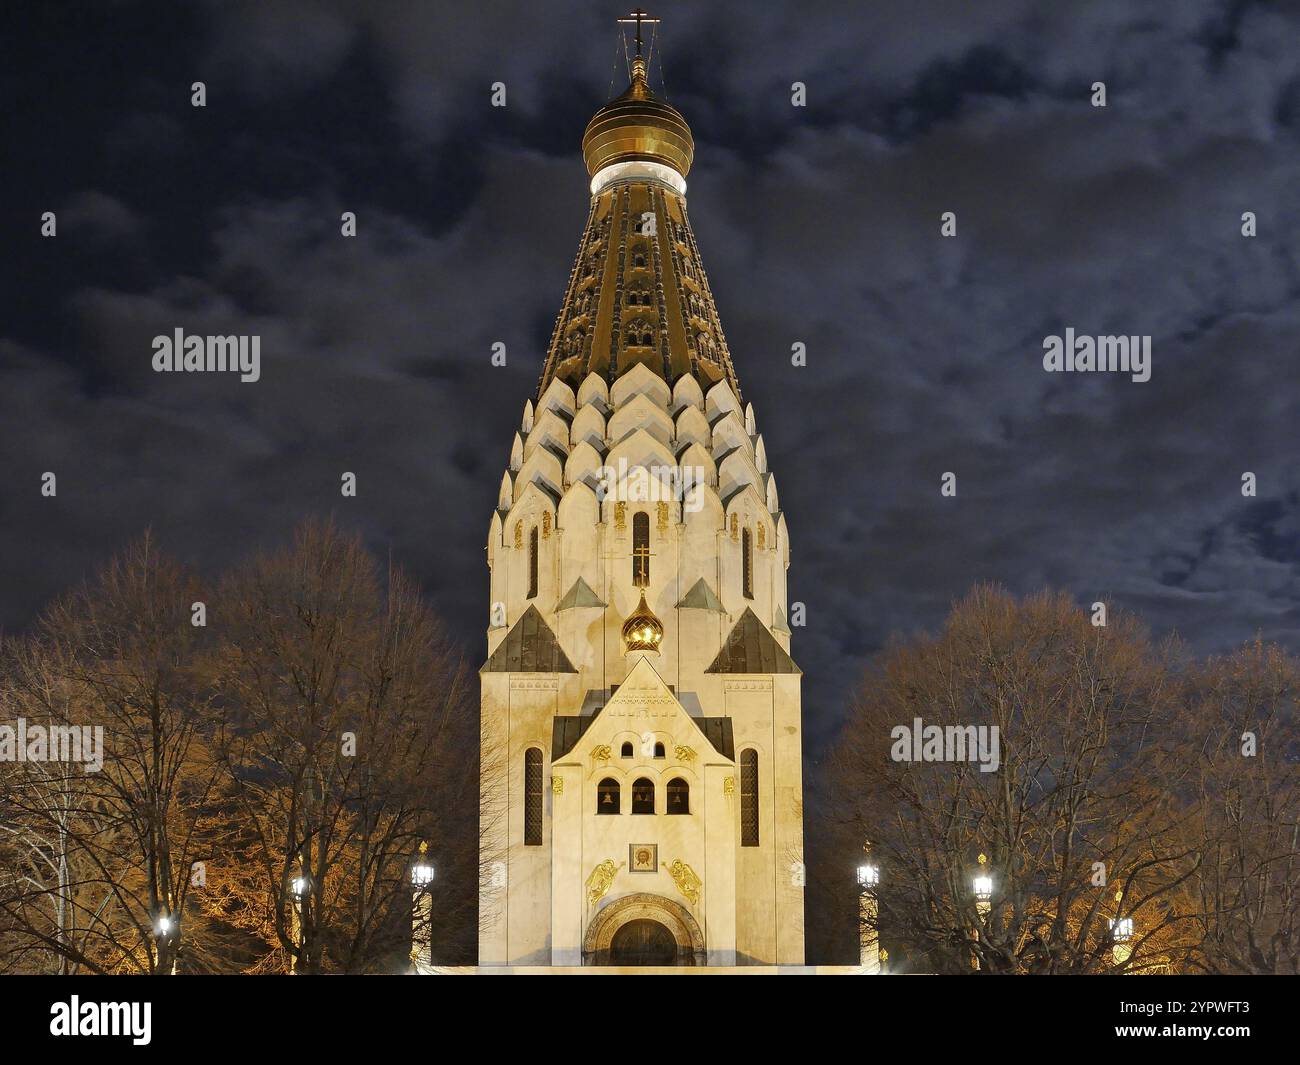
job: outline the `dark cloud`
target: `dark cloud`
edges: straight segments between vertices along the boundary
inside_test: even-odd
[[[755,403],[794,539],[790,589],[809,609],[794,650],[807,675],[806,717],[813,753],[831,737],[857,671],[891,633],[933,627],[974,580],[999,580],[1021,593],[1049,584],[1140,611],[1153,625],[1213,651],[1256,633],[1300,646],[1298,414],[1295,354],[1300,325],[1297,5],[1233,3],[1044,5],[1027,1],[977,4],[667,5],[657,69],[698,136],[690,209],[744,390]],[[576,4],[403,5],[341,2],[213,4],[197,8],[128,4],[74,21],[39,12],[18,33],[29,45],[4,76],[14,101],[11,265],[0,351],[0,441],[9,489],[0,499],[0,624],[20,629],[37,609],[150,523],[176,553],[210,570],[283,537],[305,512],[332,512],[417,575],[477,655],[486,613],[483,540],[519,410],[532,392],[587,209],[580,131],[617,79],[613,12]],[[151,337],[174,330],[262,335],[260,383],[150,372]],[[1069,326],[1084,332],[1152,335],[1152,381],[1044,374],[1041,340]],[[42,242],[36,219],[60,210],[60,237]],[[58,500],[37,495],[41,471],[59,471]],[[359,498],[339,497],[340,471],[359,474]],[[208,83],[208,109],[189,107],[191,81]],[[342,210],[358,212],[357,239],[338,236]],[[507,83],[510,107],[487,106],[492,82]],[[938,237],[941,212],[958,214],[957,239]],[[1088,106],[1093,81],[1107,81],[1109,107]],[[939,477],[958,473],[958,498],[940,498]],[[808,344],[808,368],[790,367],[792,342]],[[791,82],[806,83],[809,107],[790,107]],[[1239,235],[1245,210],[1259,216],[1259,237]],[[488,364],[496,340],[508,344],[507,369]],[[1240,496],[1245,470],[1258,475],[1259,498]]]

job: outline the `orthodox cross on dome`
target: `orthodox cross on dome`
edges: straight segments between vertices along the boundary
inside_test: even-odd
[[[651,25],[657,25],[661,20],[657,18],[651,18],[639,7],[628,16],[617,20],[619,24],[634,24],[636,28],[636,57],[642,57],[642,24]]]

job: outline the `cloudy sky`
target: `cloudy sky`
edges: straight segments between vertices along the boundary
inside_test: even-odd
[[[1049,585],[1132,609],[1208,653],[1260,633],[1300,650],[1300,365],[1300,49],[1300,4],[1196,0],[1174,3],[909,2],[893,4],[665,4],[652,83],[689,118],[697,143],[689,206],[742,387],[757,410],[792,532],[791,598],[807,603],[808,628],[795,634],[811,756],[827,745],[863,663],[892,634],[934,628],[973,581],[995,580],[1023,593]],[[329,512],[414,573],[477,657],[488,615],[483,543],[514,426],[536,380],[586,214],[586,175],[577,147],[589,115],[627,82],[610,3],[259,2],[27,4],[6,33],[16,43],[0,76],[10,116],[4,163],[5,283],[0,288],[0,625],[11,632],[149,525],[172,552],[209,572],[285,537],[304,514]],[[175,330],[262,336],[262,380],[153,374],[151,339]],[[1152,380],[1043,372],[1042,338],[1064,331],[1152,336]],[[358,473],[358,499],[339,497],[340,471]],[[58,237],[40,237],[41,212],[57,212]],[[339,236],[342,211],[357,212],[357,238]],[[38,492],[45,470],[58,473],[57,499]],[[191,82],[207,83],[207,108],[191,107]],[[957,213],[957,237],[939,236],[943,211]],[[957,498],[939,495],[943,472],[957,473]],[[1090,106],[1092,82],[1105,81],[1108,106]],[[790,106],[793,81],[806,83],[807,108]],[[507,108],[489,106],[496,81],[507,84]],[[807,344],[808,366],[790,366],[794,342]],[[507,344],[507,368],[489,363],[495,341]],[[1244,471],[1257,475],[1258,497],[1242,498]],[[1241,235],[1244,211],[1257,215],[1258,236]]]

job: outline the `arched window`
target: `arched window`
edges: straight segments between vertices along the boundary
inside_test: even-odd
[[[740,762],[741,818],[741,845],[748,847],[759,846],[758,772],[758,758],[757,751],[751,748],[741,752]]]
[[[529,846],[541,846],[543,841],[543,753],[540,748],[532,747],[525,750],[524,797],[525,806],[524,815],[524,845]]]
[[[648,588],[649,584],[649,516],[647,512],[638,511],[633,516],[632,579],[635,587]]]
[[[667,784],[667,811],[668,815],[681,814],[689,814],[689,785],[683,778],[674,778]]]
[[[530,532],[529,549],[529,588],[527,598],[531,599],[538,595],[538,544],[539,530],[535,525]]]
[[[638,319],[627,326],[627,345],[632,346],[652,346],[654,338],[650,325],[643,320]]]
[[[597,791],[597,808],[596,813],[600,815],[616,815],[621,813],[621,805],[620,786],[617,780],[613,778],[605,778],[599,783]]]
[[[627,758],[633,756],[634,752],[633,744],[629,741],[622,744],[621,751],[621,757]]]
[[[654,746],[654,758],[659,759],[665,758],[665,745],[661,742],[656,742]]]
[[[640,778],[633,784],[632,801],[632,814],[655,814],[655,792],[653,782],[647,778]]]
[[[749,528],[744,528],[742,535],[742,589],[744,597],[748,599],[753,599],[753,573],[752,536]]]

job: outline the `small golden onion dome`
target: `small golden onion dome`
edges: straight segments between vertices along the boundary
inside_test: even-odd
[[[635,651],[657,651],[664,635],[663,625],[648,605],[643,588],[638,606],[628,617],[621,628],[625,654]]]
[[[693,157],[693,139],[689,126],[677,110],[654,97],[648,86],[644,60],[638,55],[633,62],[632,81],[625,92],[599,110],[590,121],[583,136],[582,149],[589,175],[593,176],[601,169],[612,164],[634,161],[650,161],[670,166],[684,178],[690,170]]]

